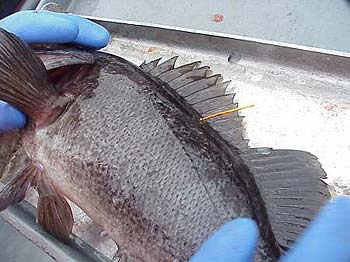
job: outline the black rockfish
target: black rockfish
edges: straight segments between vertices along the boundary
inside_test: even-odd
[[[232,114],[213,118],[207,121],[198,121],[202,117],[234,107],[232,94],[224,94],[228,82],[220,82],[220,75],[208,76],[208,67],[202,67],[196,62],[174,68],[176,57],[158,65],[158,60],[137,66],[117,56],[83,49],[43,48],[34,51],[15,36],[0,29],[0,98],[27,114],[28,124],[19,131],[1,135],[3,162],[21,160],[20,168],[8,176],[6,186],[0,193],[0,211],[22,200],[29,187],[36,187],[39,193],[38,220],[44,229],[63,241],[67,240],[73,225],[72,213],[66,198],[74,202],[109,233],[121,249],[120,255],[130,261],[161,262],[187,261],[207,238],[222,224],[237,217],[250,217],[257,221],[261,235],[256,261],[276,261],[283,251],[296,239],[329,196],[327,185],[320,179],[326,176],[315,157],[306,152],[287,150],[251,149],[242,137],[242,117]],[[19,147],[14,146],[11,137],[17,138]]]

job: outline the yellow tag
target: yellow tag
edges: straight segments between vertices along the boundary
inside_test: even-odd
[[[237,107],[239,108],[234,108],[227,110],[212,114],[199,119],[199,121],[205,121],[212,118],[224,115],[238,111],[249,108],[256,106],[254,105],[247,105],[249,106]]]

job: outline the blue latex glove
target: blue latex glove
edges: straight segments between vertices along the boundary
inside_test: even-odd
[[[295,245],[279,262],[350,262],[350,197],[339,197],[326,205]],[[189,262],[251,262],[255,251],[258,237],[258,232],[257,227],[253,221],[249,219],[236,219],[224,225],[205,242],[199,250],[192,258]]]
[[[24,41],[28,43],[70,43],[77,44],[94,49],[98,49],[107,45],[109,40],[109,34],[107,30],[101,26],[86,19],[68,14],[62,14],[46,11],[22,11],[24,12],[19,12],[0,20],[0,27],[5,29],[8,31],[13,33],[19,37]],[[22,113],[0,100],[0,133],[13,129],[20,128],[24,126],[26,122],[26,118]]]

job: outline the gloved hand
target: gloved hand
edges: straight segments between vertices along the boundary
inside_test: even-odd
[[[19,12],[0,20],[0,27],[5,29],[8,31],[13,33],[19,37],[24,41],[28,43],[71,43],[80,45],[94,49],[98,49],[107,45],[109,40],[109,34],[107,30],[101,26],[86,19],[68,14],[62,14],[46,11],[22,11],[24,12]],[[0,133],[13,129],[20,128],[24,126],[26,122],[25,116],[17,110],[11,107],[6,103],[0,101]]]
[[[320,212],[316,218],[290,251],[289,251],[285,257],[281,258],[280,262],[334,262],[346,262],[350,261],[350,197],[338,197],[333,201],[329,202]],[[257,227],[253,221],[249,219],[236,219],[224,225],[206,241],[195,255],[191,258],[190,262],[251,262],[255,251],[258,237],[258,231]]]

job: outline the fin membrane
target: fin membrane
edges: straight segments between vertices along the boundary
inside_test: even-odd
[[[326,183],[322,181],[326,175],[316,157],[307,152],[292,150],[273,150],[268,148],[244,149],[241,156],[249,168],[254,177],[260,192],[263,198],[270,222],[277,241],[282,250],[289,248],[305,229],[318,211],[331,196]]]
[[[11,160],[13,156],[20,146],[20,137],[18,133],[14,131],[11,132],[3,133],[0,134],[0,181],[2,177],[3,178],[9,165],[12,161]]]
[[[234,94],[227,94],[226,90],[230,82],[221,82],[222,78],[221,75],[215,75],[209,76],[209,66],[199,67],[200,62],[195,62],[175,68],[175,63],[178,57],[174,57],[160,64],[159,63],[161,59],[154,60],[148,63],[145,62],[139,66],[146,72],[168,84],[172,88],[178,92],[197,112],[203,116],[238,107],[238,103],[233,103]],[[225,116],[220,116],[207,121],[209,125],[219,133],[227,142],[236,147],[241,148],[246,148],[248,141],[243,138],[243,128],[242,123],[243,117],[238,117],[238,113]]]
[[[42,61],[44,63],[46,70],[50,70],[55,69],[60,67],[69,66],[80,64],[93,64],[95,61],[94,57],[91,53],[82,51],[80,50],[74,50],[68,49],[70,50],[54,50],[36,51],[36,53]]]

